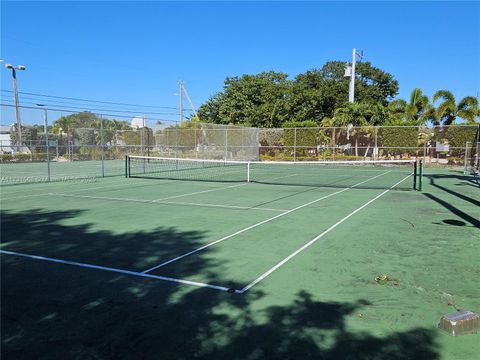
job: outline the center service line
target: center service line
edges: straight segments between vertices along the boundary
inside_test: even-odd
[[[391,171],[388,171],[366,180],[351,186],[327,195],[314,200],[305,204],[299,206],[257,223],[240,230],[215,241],[198,248],[191,251],[178,256],[146,270],[141,273],[145,274],[174,262],[203,250],[209,247],[252,229],[298,210],[335,195],[344,192],[362,184],[384,175]]]

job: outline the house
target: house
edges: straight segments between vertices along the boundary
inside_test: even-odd
[[[11,145],[11,139],[10,137],[12,126],[8,125],[0,125],[0,153],[12,153],[14,150]]]

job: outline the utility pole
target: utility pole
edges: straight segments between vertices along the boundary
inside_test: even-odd
[[[362,60],[363,56],[363,51],[359,52],[358,54],[355,48],[353,48],[352,55],[352,63],[350,67],[347,63],[347,65],[345,69],[345,77],[350,77],[349,90],[349,102],[354,104],[355,78],[356,61],[357,57],[358,57],[360,61]]]
[[[354,103],[354,94],[355,76],[356,56],[356,49],[354,48],[353,47],[352,58],[351,73],[349,87],[349,101],[350,103]]]

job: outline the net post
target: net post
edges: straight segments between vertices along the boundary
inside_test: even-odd
[[[250,162],[247,162],[247,181],[249,184],[250,180]]]
[[[423,160],[420,160],[419,163],[419,184],[418,191],[422,191],[423,172],[423,164],[424,164]]]
[[[418,165],[418,161],[417,159],[414,163],[413,176],[413,191],[416,191],[417,189],[417,171]]]
[[[125,178],[128,178],[128,155],[125,155]]]

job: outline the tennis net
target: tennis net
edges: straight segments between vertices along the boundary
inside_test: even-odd
[[[348,187],[378,189],[386,189],[398,184],[393,188],[407,190],[416,189],[417,167],[417,162],[413,160],[352,161],[311,161],[297,162],[275,161],[264,162],[258,161],[232,161],[172,158],[133,156],[126,156],[125,177],[176,180],[222,182],[246,182],[270,184],[309,186],[314,187],[328,187],[343,188]]]

